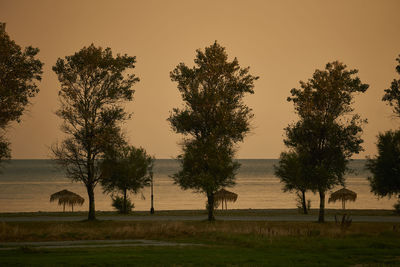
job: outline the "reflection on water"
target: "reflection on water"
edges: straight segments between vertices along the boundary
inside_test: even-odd
[[[85,187],[80,183],[71,183],[60,170],[55,169],[50,160],[13,160],[3,171],[0,177],[0,212],[29,211],[62,211],[61,207],[49,202],[50,195],[60,190],[67,189],[79,194],[86,199],[85,204],[81,207],[74,207],[74,210],[87,210],[87,195]],[[240,160],[242,166],[238,175],[237,184],[229,190],[239,194],[237,203],[228,203],[228,208],[239,209],[295,208],[296,204],[294,193],[283,193],[278,179],[273,176],[273,165],[277,160]],[[206,198],[201,194],[181,190],[169,177],[178,167],[177,163],[172,160],[157,160],[155,168],[154,202],[156,210],[187,209],[201,209],[205,207]],[[348,189],[355,191],[358,195],[357,201],[347,203],[346,207],[350,209],[392,209],[396,199],[379,199],[370,193],[369,183],[366,178],[368,174],[363,167],[365,162],[361,160],[351,163],[356,172],[348,176],[346,185]],[[102,188],[98,185],[95,191],[96,203],[96,210],[112,210],[110,197],[102,193]],[[150,192],[148,188],[142,192],[146,199],[142,199],[141,194],[131,197],[135,205],[135,210],[150,210]],[[306,195],[311,201],[312,208],[317,208],[319,204],[319,196],[310,192]],[[341,208],[341,203],[326,203],[326,208]],[[335,187],[332,191],[339,189]]]

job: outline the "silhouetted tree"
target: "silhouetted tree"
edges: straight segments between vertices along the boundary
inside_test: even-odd
[[[113,192],[122,193],[123,197],[123,202],[122,213],[128,213],[127,204],[127,193],[131,192],[135,194],[139,193],[144,187],[150,185],[151,178],[150,174],[151,174],[154,162],[154,158],[148,155],[143,148],[136,148],[132,146],[123,146],[122,148],[115,150],[110,153],[106,153],[105,158],[101,164],[102,170],[102,174],[101,185],[103,186],[104,192],[111,193]]]
[[[367,121],[360,119],[359,115],[353,113],[352,103],[355,93],[364,93],[369,85],[361,83],[360,79],[354,76],[359,72],[355,70],[347,70],[345,65],[336,61],[326,65],[325,70],[316,70],[312,78],[305,82],[300,81],[301,89],[292,89],[288,101],[293,102],[295,110],[299,117],[299,122],[289,125],[286,129],[287,137],[284,142],[289,147],[301,154],[303,166],[307,171],[312,190],[318,191],[320,196],[319,222],[324,222],[325,196],[326,191],[339,184],[344,184],[344,174],[347,169],[347,165],[350,158],[354,153],[359,153],[362,149],[361,145],[363,141],[360,136],[362,132],[362,124]]]
[[[388,131],[382,134],[379,134],[377,146],[378,150],[378,155],[373,158],[368,159],[367,168],[371,171],[372,175],[369,179],[372,192],[380,197],[391,196],[394,194],[400,194],[400,131]]]
[[[400,117],[400,79],[396,80],[395,78],[391,83],[391,87],[385,90],[384,89],[385,93],[382,99],[384,101],[390,102],[389,103],[389,105],[393,107],[393,111],[396,115],[396,116]],[[396,67],[396,72],[400,75],[400,54],[399,57],[395,60],[399,63]]]
[[[214,220],[214,195],[219,189],[234,185],[235,175],[240,165],[234,160],[234,144],[243,141],[245,136],[250,130],[249,124],[252,117],[251,109],[243,104],[243,98],[246,93],[253,94],[254,82],[259,78],[249,74],[249,68],[240,68],[237,58],[230,62],[224,48],[216,42],[202,51],[196,50],[195,66],[191,68],[187,67],[184,63],[180,63],[170,74],[171,80],[177,82],[184,104],[183,108],[174,108],[168,120],[174,131],[185,136],[183,143],[183,153],[178,158],[181,165],[180,171],[173,175],[174,182],[184,189],[192,189],[207,196],[208,220]]]
[[[302,164],[300,156],[294,150],[289,152],[282,152],[280,156],[278,165],[274,166],[275,174],[280,180],[284,185],[283,190],[285,192],[289,192],[296,191],[301,198],[301,204],[304,214],[308,213],[305,194],[307,190],[311,187],[304,164]]]
[[[41,80],[42,69],[43,63],[34,57],[38,54],[39,49],[28,45],[24,50],[11,39],[5,30],[6,24],[0,22],[0,162],[11,157],[9,143],[5,137],[6,129],[10,122],[14,121],[19,122],[22,115],[26,108],[30,103],[30,98],[34,97],[39,91],[36,82]]]
[[[133,73],[122,75],[125,71],[134,68],[135,58],[126,55],[113,57],[112,53],[110,48],[103,49],[93,45],[85,47],[73,55],[58,60],[53,69],[58,76],[61,86],[59,93],[59,98],[61,106],[56,114],[65,121],[61,129],[67,136],[62,142],[52,147],[55,159],[65,168],[67,176],[73,180],[83,182],[87,189],[89,200],[89,209],[88,220],[95,220],[95,212],[94,189],[100,178],[99,160],[103,157],[104,153],[116,145],[120,145],[124,143],[123,139],[120,133],[120,123],[129,118],[129,114],[126,113],[121,105],[122,101],[132,101],[134,91],[131,87],[139,80]]]
[[[368,158],[367,168],[371,171],[372,177],[368,178],[370,182],[371,190],[373,193],[381,197],[390,196],[397,193],[400,201],[400,130],[389,131],[379,134],[377,146],[378,150],[378,155],[373,158]],[[400,117],[400,79],[398,80],[394,79],[391,84],[390,88],[386,89],[382,100],[389,102],[389,105],[393,107],[393,111],[397,117]],[[400,74],[400,56],[396,59],[399,64],[396,68],[397,73]]]

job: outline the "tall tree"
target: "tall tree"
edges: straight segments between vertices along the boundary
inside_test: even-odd
[[[275,175],[280,178],[280,182],[284,184],[283,191],[288,192],[296,191],[301,198],[301,203],[304,215],[308,213],[306,202],[306,198],[305,194],[307,190],[311,188],[310,182],[308,179],[307,172],[300,156],[297,152],[293,151],[288,152],[282,152],[280,156],[278,165],[274,167]]]
[[[19,122],[22,115],[26,108],[30,103],[30,98],[36,96],[39,91],[36,82],[41,80],[42,70],[43,63],[36,57],[40,49],[29,46],[23,49],[12,40],[5,30],[6,24],[0,22],[0,161],[11,157],[9,143],[5,136],[7,128],[12,121]]]
[[[110,152],[112,153],[106,153],[105,158],[102,162],[101,166],[102,170],[102,175],[101,184],[105,192],[110,193],[115,192],[123,194],[123,208],[122,213],[128,213],[127,204],[127,193],[131,192],[135,194],[139,193],[144,187],[150,185],[152,168],[154,163],[154,158],[147,154],[143,148],[136,148],[132,146],[124,146],[121,148]]]
[[[391,196],[397,193],[400,201],[400,130],[395,131],[390,131],[379,134],[377,143],[378,153],[374,158],[368,158],[367,168],[371,171],[372,175],[369,179],[372,192],[380,197]],[[393,111],[397,117],[400,117],[400,79],[394,79],[391,84],[390,88],[386,89],[382,100],[387,102],[393,107]],[[396,71],[400,76],[400,55],[396,60],[399,63],[396,67]]]
[[[131,72],[124,74],[125,72],[134,68],[135,57],[124,55],[113,56],[110,48],[103,49],[92,45],[85,47],[75,54],[64,59],[59,58],[53,68],[61,84],[61,88],[59,92],[60,109],[55,113],[64,120],[61,130],[68,136],[62,142],[51,147],[55,158],[65,169],[67,177],[73,180],[82,182],[86,187],[89,199],[89,207],[88,220],[95,220],[95,208],[94,189],[100,178],[100,168],[99,163],[105,152],[109,150],[114,146],[124,144],[123,138],[120,132],[120,123],[129,118],[129,114],[125,112],[121,104],[125,101],[132,101],[134,92],[132,85],[140,80]]]
[[[253,94],[254,82],[259,78],[249,74],[249,67],[241,68],[236,58],[232,61],[228,61],[228,57],[224,47],[215,42],[212,46],[206,47],[204,51],[196,50],[195,66],[191,68],[187,67],[184,63],[180,63],[170,74],[171,80],[178,83],[178,87],[185,105],[181,108],[174,108],[168,120],[174,131],[184,135],[183,146],[183,152],[178,158],[181,165],[180,171],[173,175],[174,182],[184,189],[192,189],[199,193],[203,193],[207,196],[208,220],[214,220],[214,194],[221,188],[234,185],[235,175],[240,165],[234,159],[235,152],[234,147],[236,143],[241,142],[250,130],[250,121],[253,116],[251,109],[243,103],[243,97],[248,93]]]
[[[285,143],[287,147],[294,149],[302,155],[302,163],[307,170],[312,190],[318,191],[320,196],[319,222],[324,222],[325,197],[326,191],[337,185],[344,184],[344,177],[350,157],[355,153],[359,153],[362,149],[362,125],[367,121],[360,119],[359,115],[354,113],[352,106],[354,94],[365,92],[369,86],[365,84],[356,76],[357,70],[347,70],[345,65],[336,61],[326,65],[325,70],[316,70],[312,78],[305,82],[300,81],[300,89],[292,89],[288,101],[293,102],[295,110],[299,117],[299,121],[287,127]]]

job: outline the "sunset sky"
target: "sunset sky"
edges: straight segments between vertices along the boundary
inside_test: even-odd
[[[13,124],[8,133],[14,159],[50,158],[49,146],[64,137],[59,128],[61,121],[54,113],[59,105],[57,96],[59,85],[56,75],[51,69],[58,58],[67,56],[94,42],[95,46],[109,47],[115,52],[138,57],[135,72],[141,81],[134,86],[136,91],[134,101],[128,105],[128,110],[134,112],[133,118],[123,126],[132,145],[141,146],[158,158],[171,158],[179,153],[178,141],[182,138],[173,132],[166,120],[173,107],[179,107],[182,103],[175,83],[171,82],[168,74],[181,61],[192,67],[196,49],[211,45],[216,40],[225,47],[230,59],[237,57],[242,67],[250,66],[251,73],[260,77],[255,86],[255,94],[247,97],[245,101],[254,110],[253,131],[238,148],[238,158],[277,158],[284,149],[283,140],[284,128],[296,119],[292,103],[286,102],[290,89],[299,86],[299,81],[308,79],[317,68],[322,69],[328,61],[338,60],[343,62],[350,68],[357,68],[362,82],[371,85],[366,93],[355,98],[355,111],[368,120],[363,136],[365,151],[354,158],[362,158],[375,153],[376,135],[380,132],[399,127],[399,120],[393,118],[390,107],[381,101],[384,89],[388,88],[392,80],[400,78],[395,72],[396,58],[400,53],[400,1],[345,0],[341,1],[233,1],[171,1],[38,1],[0,0],[0,21],[7,23],[6,30],[12,39],[22,46],[30,45],[40,48],[39,58],[44,62],[44,72],[39,93],[20,124]]]

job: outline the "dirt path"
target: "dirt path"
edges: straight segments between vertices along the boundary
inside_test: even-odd
[[[216,220],[231,221],[295,221],[310,222],[317,221],[318,216],[312,215],[278,215],[276,216],[216,216]],[[128,221],[199,221],[206,220],[207,216],[159,216],[155,215],[153,216],[97,216],[98,221],[99,220]],[[83,216],[70,216],[66,217],[58,216],[28,216],[22,217],[0,217],[0,221],[9,222],[52,221],[82,221],[87,218]],[[358,215],[356,216],[351,216],[352,222],[387,222],[400,223],[400,216],[364,216]],[[326,216],[326,221],[334,221],[334,216]]]
[[[0,250],[11,250],[24,248],[35,249],[49,249],[72,248],[89,248],[112,247],[121,247],[144,246],[197,246],[201,244],[181,243],[169,242],[152,240],[134,239],[132,240],[92,240],[70,241],[57,241],[35,242],[0,242]]]

